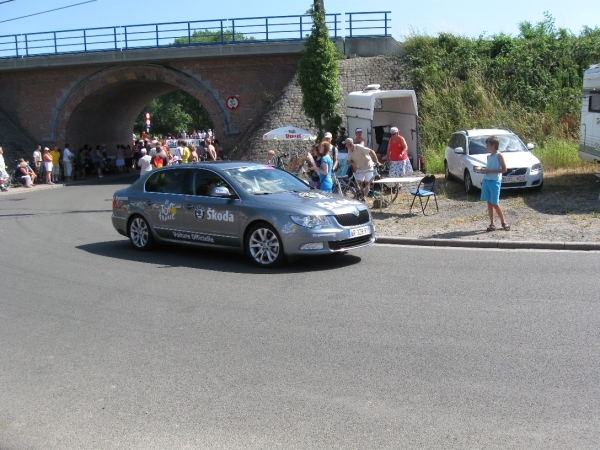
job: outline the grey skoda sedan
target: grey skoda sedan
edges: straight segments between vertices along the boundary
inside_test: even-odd
[[[371,245],[376,241],[371,215],[366,205],[355,200],[310,189],[305,183],[287,172],[267,165],[245,162],[211,162],[195,164],[171,166],[153,171],[141,178],[125,189],[114,192],[112,222],[118,233],[128,237],[135,248],[141,250],[150,249],[154,242],[180,243],[245,252],[254,263],[263,267],[273,267],[305,255],[319,255],[346,251]]]

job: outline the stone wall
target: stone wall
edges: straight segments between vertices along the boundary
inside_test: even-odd
[[[280,153],[305,152],[310,146],[310,142],[292,142],[266,141],[262,139],[262,135],[273,129],[288,125],[309,129],[315,132],[301,108],[302,93],[295,77],[285,88],[282,93],[262,116],[242,137],[234,149],[229,152],[232,159],[239,159],[260,161],[265,160],[268,149],[273,149]],[[339,108],[339,112],[344,121],[342,126],[346,126],[345,110],[346,106],[345,100],[348,93],[364,89],[369,84],[380,84],[382,89],[388,90],[397,89],[412,89],[407,69],[408,65],[401,55],[391,55],[365,58],[353,58],[340,61],[340,75],[339,79],[342,98]]]
[[[32,156],[37,144],[28,134],[8,118],[5,114],[0,111],[0,147],[3,148],[5,163],[8,164],[12,169],[14,165],[13,161],[21,157],[31,161]]]

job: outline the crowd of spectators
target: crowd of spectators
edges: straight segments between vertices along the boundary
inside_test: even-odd
[[[110,150],[104,143],[93,146],[86,144],[75,152],[71,150],[69,144],[65,144],[62,150],[55,146],[51,148],[37,146],[29,160],[21,158],[12,164],[6,164],[1,146],[0,149],[0,190],[4,191],[9,189],[11,175],[14,171],[13,181],[29,188],[41,183],[52,184],[71,181],[76,179],[81,180],[91,175],[101,178],[110,173],[129,173],[138,169],[143,173],[156,168],[174,164],[190,163],[206,160],[224,159],[223,150],[211,131],[195,131],[189,136],[184,132],[180,132],[175,147],[170,135],[163,139],[151,138],[145,133],[138,139],[135,135],[132,144],[121,144]],[[196,146],[192,141],[199,141]]]

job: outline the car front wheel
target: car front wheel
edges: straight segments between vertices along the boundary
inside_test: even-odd
[[[129,237],[132,244],[137,250],[145,251],[151,249],[153,245],[153,238],[152,233],[149,226],[147,222],[143,217],[139,216],[135,216],[131,221],[129,227]]]
[[[285,262],[285,258],[282,244],[279,236],[272,226],[266,223],[260,223],[253,226],[247,234],[246,241],[246,252],[248,256],[255,265],[268,268],[280,266]]]
[[[474,192],[474,188],[471,176],[469,171],[467,169],[464,174],[464,183],[465,193],[470,194]]]

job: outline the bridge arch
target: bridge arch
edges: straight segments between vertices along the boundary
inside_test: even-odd
[[[154,99],[169,92],[182,89],[199,100],[209,113],[217,133],[221,135],[237,134],[237,130],[232,130],[229,113],[224,106],[224,101],[218,97],[218,93],[210,88],[210,83],[204,81],[197,75],[193,76],[175,69],[155,64],[142,64],[106,68],[83,79],[67,90],[59,101],[51,121],[51,136],[50,140],[57,143],[68,142],[72,144],[70,148],[76,149],[87,143],[91,145],[105,142],[109,148],[130,142],[134,123],[141,110]]]

